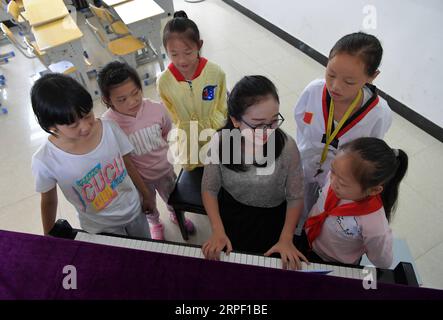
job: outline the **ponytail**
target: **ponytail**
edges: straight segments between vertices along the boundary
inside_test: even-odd
[[[201,45],[200,33],[198,28],[194,21],[188,18],[187,14],[182,10],[174,13],[173,19],[169,20],[165,26],[163,32],[163,44],[166,50],[167,44],[173,33],[177,33],[184,39],[186,39],[196,44],[199,49]]]
[[[400,149],[396,149],[393,153],[399,153],[396,156],[397,168],[393,177],[385,183],[384,188],[381,194],[382,199],[386,216],[389,222],[391,221],[392,215],[396,208],[399,190],[399,185],[406,173],[408,166],[408,156],[404,151]]]

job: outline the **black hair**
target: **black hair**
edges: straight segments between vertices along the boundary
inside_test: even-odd
[[[166,49],[167,42],[170,38],[172,33],[179,33],[188,39],[197,44],[198,47],[200,47],[200,33],[198,28],[194,21],[188,18],[187,14],[182,10],[174,13],[173,19],[169,20],[167,24],[165,25],[163,33],[163,44]]]
[[[346,35],[336,42],[329,55],[329,61],[336,55],[340,53],[346,53],[354,56],[358,56],[364,63],[366,67],[365,73],[369,76],[373,76],[379,67],[380,65],[383,53],[383,49],[379,40],[375,36],[361,32],[358,32]]]
[[[115,86],[117,86],[129,79],[132,80],[139,89],[142,90],[142,84],[139,76],[136,70],[127,64],[119,61],[114,61],[105,65],[99,72],[97,76],[97,80],[99,88],[101,92],[102,97],[104,97],[103,101],[108,108],[112,108],[112,104],[109,103],[111,89]]]
[[[240,121],[248,108],[266,98],[270,95],[279,103],[279,98],[277,90],[274,84],[266,77],[259,75],[252,75],[250,76],[245,76],[239,81],[235,85],[228,97],[227,106],[228,104],[228,115],[226,125],[218,131],[226,129],[231,130],[238,130],[234,125],[230,117],[232,117],[239,121]],[[235,156],[233,148],[234,144],[232,138],[229,142],[231,159],[227,165],[222,160],[222,147],[223,139],[220,140],[219,157],[222,164],[234,171],[245,171],[246,169],[245,164],[235,164],[233,159]],[[287,137],[281,129],[277,128],[273,134],[275,135],[275,160],[279,157],[283,149]],[[264,146],[264,156],[267,157],[267,142]],[[265,167],[267,163],[261,164],[261,165],[254,163],[255,166],[260,167]]]
[[[343,145],[340,150],[355,152],[364,162],[352,162],[355,164],[352,169],[354,176],[360,184],[364,191],[372,187],[382,185],[383,189],[381,196],[387,220],[390,221],[396,206],[399,192],[399,185],[406,173],[408,166],[408,156],[403,150],[399,149],[394,150],[389,147],[386,142],[380,139],[371,137],[365,137],[356,139]]]
[[[36,81],[31,89],[31,102],[34,113],[42,129],[51,134],[56,135],[49,129],[57,125],[69,125],[89,114],[93,107],[93,103],[92,98],[88,91],[80,84],[75,80],[69,76],[57,73],[51,73],[45,75]]]

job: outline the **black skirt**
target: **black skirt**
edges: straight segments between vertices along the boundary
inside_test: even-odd
[[[285,222],[287,202],[285,201],[276,207],[266,208],[249,206],[237,201],[223,188],[219,191],[218,199],[220,214],[226,233],[230,240],[234,250],[239,251],[263,254],[278,242],[281,233]]]

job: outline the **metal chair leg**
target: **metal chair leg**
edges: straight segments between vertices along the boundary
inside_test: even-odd
[[[188,240],[189,238],[188,233],[185,226],[184,219],[184,212],[179,210],[174,209],[178,223],[180,230],[181,233],[184,240]]]

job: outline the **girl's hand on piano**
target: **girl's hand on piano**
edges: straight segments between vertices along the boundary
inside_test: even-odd
[[[226,256],[232,251],[232,245],[229,239],[225,233],[213,233],[211,237],[203,244],[202,249],[204,255],[206,259],[213,260],[219,260],[221,251],[226,247]]]
[[[300,270],[302,268],[301,261],[302,260],[309,264],[309,262],[307,259],[295,246],[291,241],[287,241],[279,240],[275,245],[264,254],[265,256],[269,256],[274,253],[279,253],[282,261],[282,269]]]

